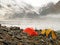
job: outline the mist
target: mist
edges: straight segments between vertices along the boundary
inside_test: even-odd
[[[51,28],[56,30],[60,30],[60,23],[59,25],[60,21],[60,1],[59,1],[56,3],[51,2],[47,3],[47,5],[40,7],[35,7],[30,4],[29,4],[25,2],[21,2],[21,5],[18,5],[15,1],[11,2],[10,0],[10,3],[0,2],[0,13],[1,11],[0,16],[0,24],[1,24],[9,26],[18,26],[22,28],[31,27],[39,29]]]

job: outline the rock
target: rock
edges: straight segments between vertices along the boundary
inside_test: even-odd
[[[0,26],[1,28],[1,23]]]
[[[5,34],[3,38],[8,41],[12,41],[11,40],[12,37],[10,35],[6,34]]]
[[[20,27],[10,27],[10,30],[20,30]]]
[[[22,40],[22,37],[20,35],[16,35],[15,38],[19,39],[17,40]]]
[[[41,34],[40,36],[40,31],[39,30],[35,30],[37,31],[39,35],[37,36],[30,36],[25,33],[23,33],[23,29],[18,29],[21,27],[17,28],[19,27],[10,27],[4,26],[0,26],[0,45],[52,45],[52,44],[50,41],[50,39],[42,36]],[[60,34],[57,33],[58,37],[57,40],[53,40],[54,44],[53,45],[60,45]]]
[[[1,39],[0,38],[0,42],[3,42],[5,40]]]
[[[0,45],[3,45],[2,41],[1,43],[0,41]]]
[[[22,45],[22,43],[20,42],[18,42],[17,45]]]

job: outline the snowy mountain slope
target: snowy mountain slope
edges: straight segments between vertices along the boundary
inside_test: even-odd
[[[21,3],[23,4],[19,5],[14,1],[11,0],[7,1],[9,0],[4,0],[7,2],[1,1],[0,2],[0,13],[1,11],[0,15],[3,16],[6,18],[10,18],[8,19],[15,18],[21,18],[25,17],[30,18],[34,18],[38,15],[38,11],[35,9],[37,8],[35,8],[29,4],[28,4],[24,2]],[[9,3],[8,4],[8,2],[9,2]],[[5,17],[5,16],[6,16],[7,17]]]
[[[43,10],[39,12],[41,13],[39,14],[43,15],[54,14],[60,14],[60,2],[59,0],[56,4],[52,3],[52,2],[48,4],[47,5],[47,6],[41,8],[40,10]]]
[[[0,15],[1,19],[11,19],[24,18],[41,18],[43,15],[43,19],[45,15],[45,17],[52,17],[51,15],[53,14],[59,14],[60,12],[60,1],[55,4],[53,3],[49,3],[45,6],[41,7],[36,7],[38,8],[31,6],[33,5],[28,4],[24,2],[17,3],[16,0],[3,0],[5,1],[0,0],[0,13],[1,11]],[[53,15],[53,17],[55,17],[57,16],[55,15]],[[52,14],[50,15],[48,14]]]

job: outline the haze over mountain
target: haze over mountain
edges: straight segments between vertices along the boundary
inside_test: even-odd
[[[1,3],[3,2],[0,2],[0,13],[1,11],[0,15],[3,16],[8,19],[21,18],[26,18],[24,17],[31,18],[36,18],[36,15],[38,18],[38,11],[36,10],[39,10],[35,8],[31,5],[24,2],[22,2],[22,5],[19,5],[15,3],[17,2],[12,3],[12,2],[8,4],[2,4],[5,2]]]
[[[56,3],[50,2],[45,4],[43,1],[44,5],[41,6],[41,7],[38,7],[36,6],[35,8],[34,6],[28,3],[24,2],[21,0],[21,2],[18,1],[18,2],[16,2],[17,0],[4,0],[4,1],[0,0],[0,24],[6,24],[6,25],[20,25],[22,28],[29,27],[29,26],[32,26],[32,27],[37,27],[37,28],[53,28],[53,29],[60,29],[60,24],[59,24],[60,23],[60,1],[57,2]],[[18,2],[20,2],[18,3]],[[13,22],[15,22],[13,23]]]
[[[0,13],[1,11],[0,15],[1,19],[5,18],[6,19],[10,19],[23,18],[42,18],[40,17],[44,15],[45,17],[47,14],[59,14],[60,13],[60,1],[59,1],[55,4],[52,2],[51,2],[46,5],[42,7],[34,7],[31,5],[24,2],[21,2],[21,5],[18,5],[14,0],[10,0],[10,2],[9,3],[1,1],[0,2]],[[6,0],[6,1],[7,1],[8,0]],[[54,16],[55,16],[56,15],[54,15]],[[59,16],[60,16],[60,15],[59,15]]]
[[[56,4],[52,3],[52,2],[48,4],[47,5],[47,6],[41,8],[42,11],[40,11],[41,16],[42,15],[53,14],[60,14],[60,2],[59,0]]]

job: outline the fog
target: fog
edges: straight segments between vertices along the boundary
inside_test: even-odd
[[[50,28],[56,30],[60,30],[60,1],[56,2],[57,3],[50,2],[46,4],[41,7],[36,7],[38,6],[35,7],[31,4],[29,4],[25,2],[21,2],[20,1],[21,5],[19,5],[14,1],[16,0],[12,1],[12,0],[8,3],[9,2],[6,0],[7,2],[1,1],[0,2],[0,24],[8,26],[18,26],[24,29],[24,28],[28,27],[32,27],[37,29],[41,29]]]
[[[60,25],[60,20],[56,18],[55,19],[53,18],[46,18],[34,19],[26,18],[22,18],[24,19],[14,20],[8,20],[0,21],[1,24],[8,26],[19,26],[21,28],[25,29],[27,27],[32,27],[37,29],[41,29],[50,28],[55,30],[59,30],[60,28],[59,29]]]

